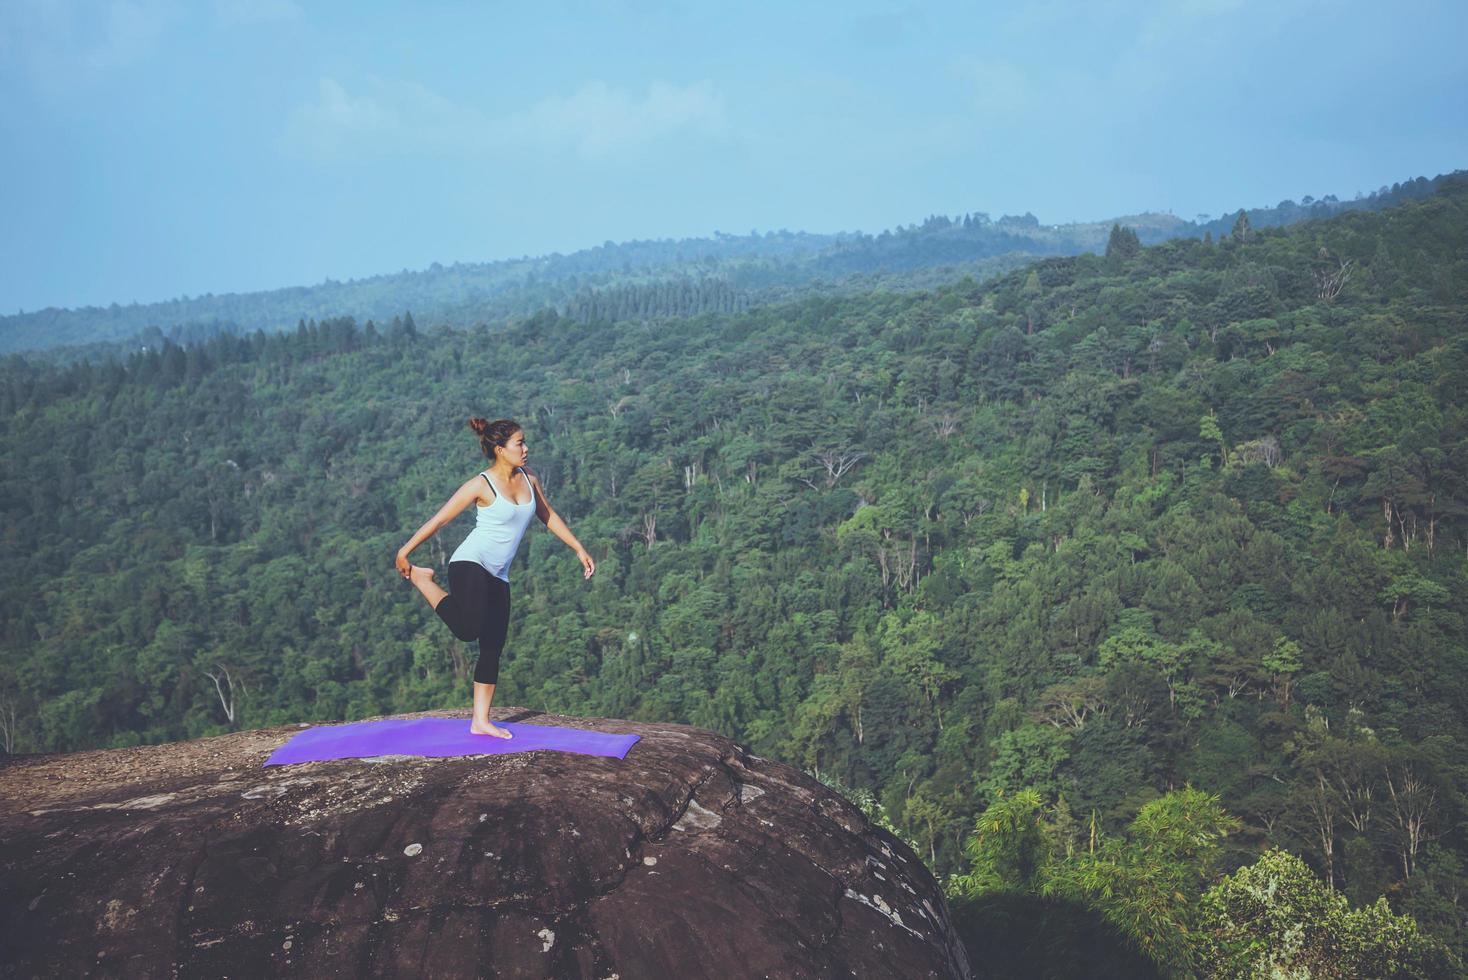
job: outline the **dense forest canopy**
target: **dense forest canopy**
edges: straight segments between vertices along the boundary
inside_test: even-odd
[[[482,463],[469,415],[519,418],[547,494],[599,562],[590,583],[560,541],[533,529],[514,568],[511,634],[496,701],[570,713],[695,723],[866,793],[954,889],[979,901],[998,886],[1085,898],[1103,870],[1146,882],[1174,867],[1192,916],[1247,901],[1253,867],[1312,877],[1332,900],[1365,910],[1380,897],[1461,955],[1465,942],[1468,649],[1463,595],[1468,594],[1468,186],[1449,179],[1428,199],[1275,229],[1236,215],[1225,234],[1146,247],[1134,231],[1111,228],[1102,254],[1046,258],[992,280],[623,322],[543,311],[500,329],[421,329],[410,316],[365,325],[343,316],[132,353],[123,360],[57,366],[13,355],[0,362],[3,636],[0,724],[7,752],[53,751],[155,742],[273,724],[466,704],[473,646],[456,641],[391,565],[394,551]],[[1139,947],[1162,966],[1191,962],[1181,913],[1149,906]],[[413,555],[440,570],[473,519],[467,513]],[[1339,929],[1406,933],[1397,920],[1340,908]],[[1176,842],[1191,813],[1205,813],[1217,839]],[[1025,855],[1023,881],[997,873]]]
[[[299,320],[347,317],[385,321],[408,308],[429,324],[465,329],[549,309],[583,320],[618,320],[741,310],[809,295],[843,295],[881,289],[929,288],[968,275],[980,280],[1018,268],[1038,257],[1101,251],[1111,224],[1124,223],[1149,244],[1177,237],[1218,237],[1231,229],[1238,212],[1189,222],[1169,214],[1145,214],[1098,222],[1044,225],[1031,213],[993,218],[981,211],[952,216],[938,215],[876,234],[751,231],[747,236],[716,232],[711,238],[611,242],[578,252],[483,263],[434,264],[426,269],[254,293],[183,297],[167,302],[64,310],[51,308],[0,317],[0,353],[52,351],[50,360],[90,359],[95,362],[167,339],[181,345],[206,342],[214,334],[289,331]],[[1273,227],[1350,210],[1372,210],[1431,195],[1446,177],[1419,177],[1346,201],[1311,197],[1246,212],[1255,228]]]

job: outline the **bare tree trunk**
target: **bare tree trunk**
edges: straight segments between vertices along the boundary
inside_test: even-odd
[[[1435,491],[1429,496],[1429,516],[1426,535],[1427,545],[1430,557],[1435,557],[1435,527],[1436,523],[1435,504]]]
[[[1326,781],[1323,773],[1318,767],[1315,771],[1315,784],[1309,797],[1307,806],[1315,823],[1315,829],[1321,849],[1327,886],[1333,891],[1335,887],[1334,862],[1334,830],[1335,808],[1331,790]]]
[[[1439,836],[1428,828],[1436,806],[1436,790],[1411,769],[1411,765],[1406,765],[1396,774],[1388,767],[1386,777],[1392,816],[1398,831],[1398,846],[1405,878],[1409,878],[1414,869],[1421,845]]]
[[[220,674],[208,670],[204,671],[214,683],[216,691],[227,719],[231,724],[235,721],[237,702],[237,696],[234,682],[226,667],[216,664]],[[244,686],[241,681],[239,694],[244,694]],[[221,687],[221,675],[225,686]],[[228,688],[227,695],[224,687]]]
[[[812,455],[825,471],[825,488],[830,489],[863,458],[869,454],[862,451],[852,451],[824,450],[814,452]]]
[[[1338,260],[1338,267],[1334,269],[1325,269],[1317,270],[1316,275],[1319,288],[1318,297],[1328,303],[1333,302],[1350,277],[1350,270],[1353,260]],[[1324,253],[1320,258],[1329,258]]]
[[[0,701],[0,744],[6,754],[14,754],[17,731],[17,709],[14,701],[8,697]]]

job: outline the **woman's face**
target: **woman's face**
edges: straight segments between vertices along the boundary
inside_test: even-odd
[[[518,431],[512,435],[501,449],[507,462],[512,466],[523,466],[528,458],[528,448],[525,443],[523,431]]]

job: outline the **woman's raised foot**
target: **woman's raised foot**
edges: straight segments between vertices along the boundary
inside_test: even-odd
[[[420,588],[427,584],[433,584],[435,571],[431,567],[419,566],[414,565],[410,567],[409,578],[412,583]]]

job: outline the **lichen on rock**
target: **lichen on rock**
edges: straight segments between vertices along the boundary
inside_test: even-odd
[[[395,975],[538,977],[969,977],[970,969],[939,888],[919,859],[846,800],[795,768],[752,755],[724,736],[687,726],[547,715],[499,707],[495,720],[637,733],[642,737],[624,759],[545,751],[448,758],[390,756],[261,768],[264,759],[300,726],[245,732],[169,745],[12,759],[0,772],[0,815],[6,833],[0,865],[0,976],[332,976]],[[444,711],[399,717],[461,717]]]

